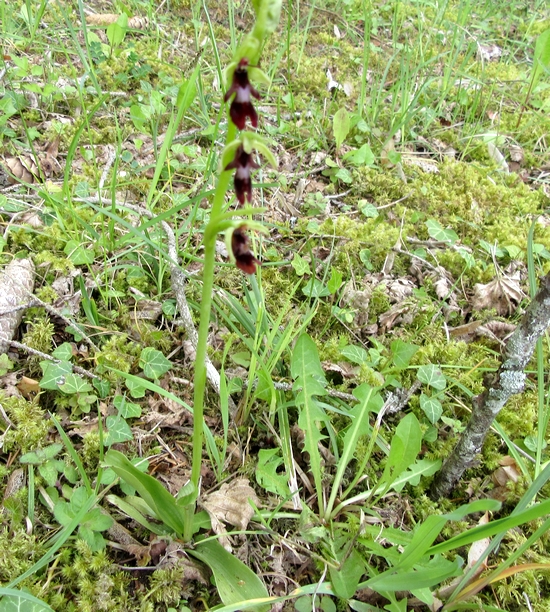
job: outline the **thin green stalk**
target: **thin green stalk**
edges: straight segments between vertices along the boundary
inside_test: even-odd
[[[211,312],[215,262],[215,246],[220,217],[223,213],[223,206],[231,178],[231,172],[223,171],[219,177],[214,195],[209,223],[207,224],[204,235],[204,260],[199,331],[195,362],[193,420],[193,438],[191,482],[198,493],[202,461],[204,398],[206,383],[206,364],[207,344]],[[188,541],[192,538],[193,517],[195,510],[195,502],[186,507],[184,540]],[[237,130],[233,123],[229,122],[226,143],[231,142],[235,138]]]

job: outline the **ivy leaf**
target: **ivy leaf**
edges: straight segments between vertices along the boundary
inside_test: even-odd
[[[344,160],[356,166],[372,166],[375,161],[375,156],[368,144],[363,144],[359,149],[350,151],[346,153],[343,157]]]
[[[43,448],[26,453],[20,457],[19,462],[28,464],[39,465],[51,459],[61,451],[64,446],[60,443],[55,443]]]
[[[77,266],[82,265],[88,265],[92,264],[95,258],[95,254],[93,248],[84,246],[80,241],[70,240],[65,244],[64,252],[69,258],[72,263]]]
[[[142,412],[141,408],[139,405],[129,401],[123,396],[119,396],[114,397],[113,403],[115,407],[119,413],[124,419],[140,417]]]
[[[445,229],[439,222],[434,219],[429,219],[426,223],[429,235],[435,240],[448,244],[454,244],[458,241],[458,236],[455,231],[449,228]]]
[[[425,395],[423,392],[420,396],[420,406],[423,411],[431,423],[434,424],[441,418],[443,411],[442,406],[438,399]]]
[[[69,342],[65,342],[56,348],[52,353],[53,357],[62,361],[70,361],[73,356],[73,351],[72,346]]]
[[[40,365],[43,371],[43,376],[39,383],[42,389],[53,390],[58,390],[59,386],[63,384],[67,375],[72,372],[72,364],[66,361],[61,361],[60,363],[46,362],[41,362]]]
[[[139,365],[143,370],[146,377],[155,380],[159,379],[163,375],[171,369],[172,365],[170,361],[159,351],[151,347],[147,347],[142,350],[139,361]]]
[[[392,356],[392,360],[395,367],[399,369],[406,369],[409,365],[410,361],[419,348],[418,346],[404,342],[398,339],[391,343],[390,348]]]
[[[311,272],[310,267],[306,260],[297,253],[295,253],[291,264],[295,271],[298,276],[302,276]]]
[[[65,376],[64,383],[59,385],[60,390],[67,394],[86,393],[93,391],[92,386],[88,383],[79,375],[72,373],[70,373]]]
[[[1,596],[0,608],[1,612],[53,612],[53,609],[48,605],[29,593],[15,589],[0,587],[0,598]]]
[[[445,389],[446,385],[446,378],[439,368],[432,364],[424,365],[419,368],[417,375],[418,380],[426,384],[439,391]]]
[[[313,278],[306,283],[302,289],[302,293],[306,296],[311,298],[315,298],[326,297],[330,295],[330,292],[326,285],[317,279]]]
[[[341,350],[341,354],[350,361],[359,365],[369,362],[369,357],[367,351],[361,347],[351,345],[345,347]]]
[[[111,415],[106,418],[106,423],[107,433],[105,437],[105,446],[111,446],[112,444],[124,442],[132,439],[133,435],[130,427],[124,418],[119,415]]]
[[[331,272],[331,276],[327,283],[327,289],[329,290],[330,294],[334,295],[338,290],[341,286],[343,281],[342,273],[338,270],[336,268],[332,268]]]

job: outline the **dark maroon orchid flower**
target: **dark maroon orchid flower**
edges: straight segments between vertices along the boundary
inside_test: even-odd
[[[252,126],[256,128],[258,124],[258,115],[252,104],[250,97],[251,95],[260,100],[260,95],[256,89],[250,84],[248,73],[248,58],[242,58],[233,73],[232,82],[231,86],[224,96],[225,103],[234,95],[233,99],[230,106],[230,118],[240,131],[245,128],[246,118],[249,116]]]
[[[244,205],[246,199],[250,204],[252,201],[252,184],[250,171],[260,166],[254,161],[251,153],[246,153],[241,143],[236,151],[235,157],[223,170],[235,169],[234,182],[235,194],[240,204]]]
[[[235,229],[232,234],[231,239],[232,252],[235,258],[237,267],[247,274],[254,274],[256,271],[256,266],[262,264],[252,253],[249,248],[249,238],[245,232],[246,226],[243,225]]]

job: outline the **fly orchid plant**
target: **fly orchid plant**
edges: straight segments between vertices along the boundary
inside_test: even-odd
[[[275,30],[279,22],[282,0],[252,0],[256,18],[252,31],[246,35],[226,70],[227,87],[224,100],[229,106],[226,145],[221,155],[218,178],[212,202],[209,221],[205,229],[203,241],[204,251],[203,285],[202,289],[200,319],[195,363],[194,386],[194,418],[191,484],[194,499],[198,497],[203,441],[203,417],[206,380],[206,364],[207,342],[211,311],[217,236],[223,232],[231,259],[240,270],[247,274],[254,274],[260,262],[250,249],[249,231],[267,232],[262,224],[251,219],[253,215],[265,209],[252,207],[253,191],[251,172],[260,167],[254,158],[254,152],[259,153],[274,167],[278,165],[275,157],[260,134],[246,129],[248,122],[252,128],[258,128],[259,116],[251,98],[259,100],[261,95],[251,83],[270,85],[268,77],[258,67],[262,49],[267,39]],[[226,194],[230,187],[232,175],[235,198],[240,208],[229,210],[226,204]],[[186,526],[192,527],[195,502],[187,506]],[[186,539],[191,539],[188,531]]]

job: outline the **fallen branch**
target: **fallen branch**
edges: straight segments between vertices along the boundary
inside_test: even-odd
[[[482,394],[474,398],[471,418],[459,441],[435,478],[430,491],[430,496],[434,499],[448,496],[466,469],[475,465],[476,456],[480,453],[487,434],[495,418],[511,396],[523,392],[526,376],[524,371],[532,356],[538,340],[550,324],[550,273],[542,279],[540,287],[517,327],[507,342],[501,366]]]

